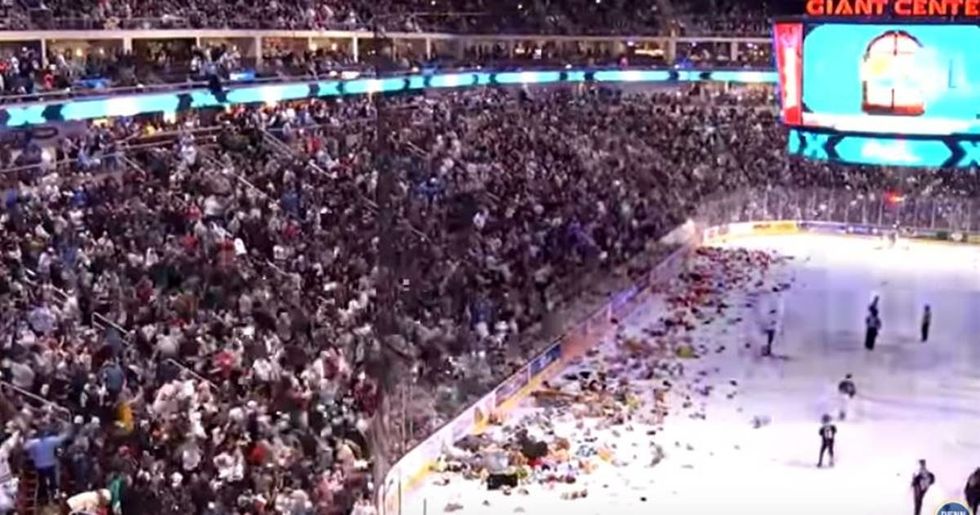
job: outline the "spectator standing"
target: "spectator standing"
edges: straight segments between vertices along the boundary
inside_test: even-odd
[[[24,449],[30,458],[38,476],[39,492],[38,496],[42,503],[54,500],[57,496],[59,491],[58,478],[58,462],[57,451],[70,436],[70,427],[63,434],[56,434],[50,430],[45,430],[38,436],[28,439],[24,445]]]
[[[20,445],[20,432],[14,429],[3,441],[0,445],[0,514],[4,514],[12,513],[15,506],[17,483],[12,470],[9,461],[12,451]],[[8,423],[8,430],[11,426]]]

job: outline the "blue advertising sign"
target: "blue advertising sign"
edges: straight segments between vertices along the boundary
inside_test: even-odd
[[[547,350],[532,361],[530,365],[530,377],[534,378],[550,365],[558,361],[561,357],[561,348],[560,343],[556,343]]]
[[[496,405],[499,406],[511,398],[519,391],[528,384],[529,380],[528,367],[525,366],[511,377],[501,384],[497,389],[495,393],[496,399]]]
[[[879,232],[876,227],[867,225],[858,224],[856,225],[848,225],[846,232],[850,234],[863,235],[875,235]]]

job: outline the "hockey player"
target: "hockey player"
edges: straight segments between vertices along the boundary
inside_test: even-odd
[[[772,347],[775,336],[778,330],[778,311],[775,309],[771,309],[763,322],[763,329],[766,339],[766,344],[763,350],[763,356],[770,356],[772,353]]]
[[[766,341],[762,351],[762,356],[770,356],[772,353],[772,348],[776,335],[779,333],[783,310],[783,298],[778,292],[764,298],[762,303],[765,307],[760,306],[760,313],[757,314],[757,318]]]
[[[968,506],[973,514],[977,514],[980,507],[980,468],[977,468],[969,477],[965,487],[964,494]]]
[[[921,515],[922,503],[927,491],[935,482],[935,475],[926,468],[926,461],[920,458],[919,463],[919,469],[913,477],[912,484],[914,499],[914,515]]]
[[[881,326],[881,321],[879,317],[878,318],[877,307],[870,309],[865,321],[866,325],[865,344],[866,349],[870,351],[874,349],[875,345]]]
[[[822,425],[819,431],[821,439],[821,446],[818,464],[818,468],[823,466],[823,462],[825,453],[829,453],[829,463],[831,467],[834,465],[834,444],[837,430],[836,426],[831,423],[832,419],[830,415],[825,414],[822,418]]]
[[[840,395],[841,403],[839,410],[839,420],[844,421],[849,411],[850,404],[856,394],[856,387],[851,374],[847,374],[843,380],[838,385],[838,391]]]
[[[931,308],[927,303],[924,308],[921,325],[921,342],[925,343],[928,341],[930,325],[931,325]]]

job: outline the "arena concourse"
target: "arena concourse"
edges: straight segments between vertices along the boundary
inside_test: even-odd
[[[309,0],[301,2],[24,0],[4,6],[0,36],[1,109],[35,108],[40,119],[0,130],[0,514],[402,515],[565,512],[574,514],[755,512],[860,515],[909,511],[917,499],[927,515],[954,501],[976,508],[980,495],[978,288],[978,169],[847,165],[790,155],[773,85],[706,82],[503,84],[246,103],[227,101],[234,88],[465,70],[594,69],[773,71],[769,34],[773,9],[753,2],[579,0],[547,2]],[[180,93],[224,99],[217,106],[66,119],[52,115],[87,97],[127,106],[139,95]],[[838,443],[825,463],[820,439],[831,424]],[[314,31],[335,32],[338,43],[315,45]],[[857,393],[841,395],[845,377]]]

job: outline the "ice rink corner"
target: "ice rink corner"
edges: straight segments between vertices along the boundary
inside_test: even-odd
[[[551,389],[524,403],[504,427],[492,426],[482,441],[463,442],[439,467],[468,469],[484,458],[490,441],[513,440],[521,430],[526,442],[545,441],[551,450],[517,488],[488,491],[486,484],[453,471],[431,474],[424,486],[402,501],[402,513],[545,513],[596,515],[614,513],[716,514],[721,513],[855,515],[912,513],[912,478],[920,459],[925,459],[937,480],[925,497],[923,514],[935,514],[946,501],[963,501],[963,484],[980,463],[980,329],[978,251],[974,247],[908,242],[890,248],[873,239],[811,234],[743,237],[716,248],[698,250],[684,276],[666,293],[648,300],[621,324],[620,332],[550,383]],[[838,430],[835,466],[817,469],[820,417],[832,413]],[[864,349],[864,319],[869,301],[878,295],[882,330],[874,351]],[[836,420],[841,403],[836,384],[847,374],[853,374],[858,393],[843,421]],[[766,318],[778,314],[772,357],[761,356]],[[921,315],[927,303],[933,311],[929,342],[920,342]]]

